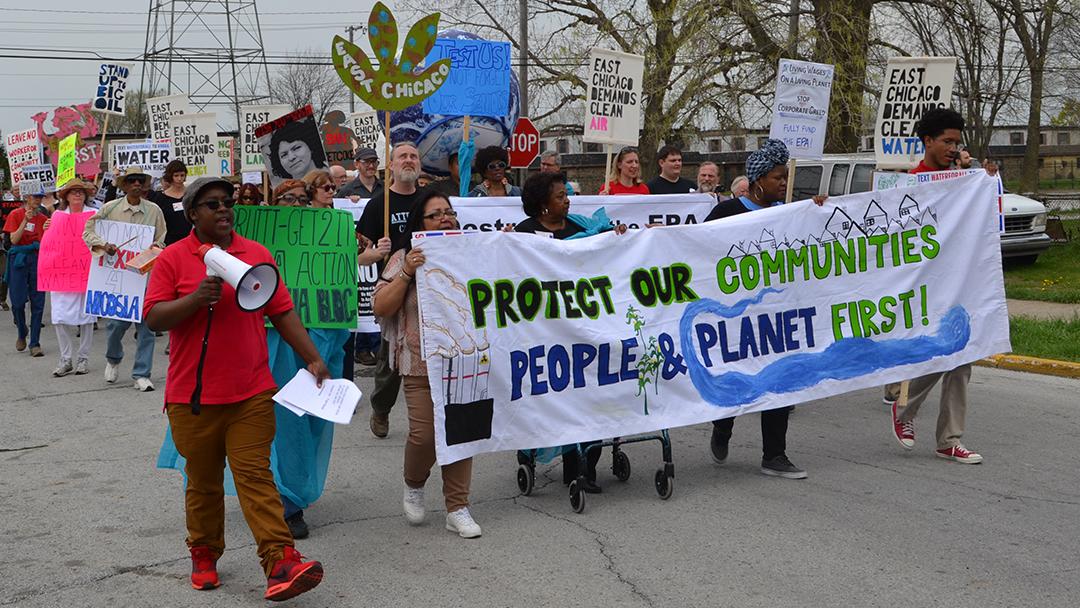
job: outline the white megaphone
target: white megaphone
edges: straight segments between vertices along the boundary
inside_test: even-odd
[[[264,263],[252,266],[236,258],[217,246],[203,244],[198,251],[207,267],[207,275],[220,277],[234,288],[239,308],[248,312],[258,311],[268,303],[278,288],[279,276],[274,264]]]

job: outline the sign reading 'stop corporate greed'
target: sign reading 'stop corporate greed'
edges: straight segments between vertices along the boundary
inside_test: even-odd
[[[658,228],[565,241],[530,235],[487,233],[416,240],[427,260],[418,272],[422,343],[434,402],[437,457],[444,464],[487,451],[535,448],[653,431],[786,406],[947,369],[1010,349],[994,200],[997,182],[984,174],[919,186],[831,199],[821,208],[806,200],[697,226]]]
[[[878,169],[906,169],[916,166],[924,153],[924,147],[915,132],[915,126],[924,113],[930,109],[949,106],[952,92],[956,61],[955,57],[894,57],[889,59],[882,88],[874,134],[874,146]]]

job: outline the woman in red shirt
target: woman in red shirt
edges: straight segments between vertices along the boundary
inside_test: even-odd
[[[619,195],[630,194],[646,195],[650,194],[648,187],[640,179],[640,161],[637,149],[632,147],[625,147],[620,150],[615,159],[615,164],[612,172],[608,177],[608,181],[601,189],[599,194]]]
[[[49,214],[42,205],[43,195],[28,195],[23,206],[12,211],[7,217],[3,230],[10,243],[5,281],[9,286],[13,319],[18,331],[16,351],[26,350],[28,336],[31,357],[44,356],[39,343],[45,302],[44,292],[37,290],[37,264],[39,245]],[[26,302],[30,302],[31,316],[29,328],[26,323],[25,308]]]

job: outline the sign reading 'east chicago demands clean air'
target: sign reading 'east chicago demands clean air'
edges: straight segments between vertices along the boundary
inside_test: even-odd
[[[236,206],[235,211],[235,228],[238,233],[265,246],[273,256],[303,325],[309,328],[354,329],[357,324],[357,243],[352,215],[348,211],[294,207],[260,207]]]
[[[700,225],[657,228],[564,241],[530,235],[486,233],[423,239],[426,262],[418,272],[423,347],[435,410],[436,450],[441,465],[484,452],[553,446],[682,426],[795,404],[953,368],[1010,349],[996,212],[997,181],[983,174],[920,186],[834,198],[820,208],[808,201],[766,209]]]

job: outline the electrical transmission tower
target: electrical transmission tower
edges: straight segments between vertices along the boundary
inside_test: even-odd
[[[229,107],[239,117],[239,106],[269,100],[269,75],[255,0],[150,0],[140,88],[148,94],[166,94],[187,93],[197,111],[216,111],[221,115],[227,114]]]

